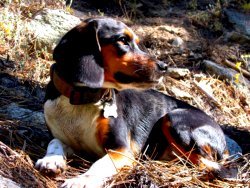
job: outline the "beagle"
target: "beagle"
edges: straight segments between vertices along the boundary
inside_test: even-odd
[[[80,187],[102,187],[109,178],[118,173],[125,166],[133,166],[136,158],[142,151],[158,160],[168,160],[177,155],[186,159],[204,169],[215,172],[220,172],[224,166],[217,161],[227,158],[228,151],[224,133],[216,122],[202,111],[186,103],[161,93],[151,88],[160,81],[167,71],[167,65],[163,62],[157,60],[138,48],[139,39],[133,31],[123,23],[110,18],[95,18],[86,20],[65,34],[54,50],[53,56],[55,63],[51,68],[51,80],[47,86],[44,108],[44,112],[47,125],[54,138],[48,145],[46,156],[36,162],[35,167],[42,172],[58,174],[64,171],[66,167],[66,158],[76,152],[86,152],[91,156],[95,156],[98,160],[92,165],[88,171],[74,178],[66,180],[61,186],[65,188]]]

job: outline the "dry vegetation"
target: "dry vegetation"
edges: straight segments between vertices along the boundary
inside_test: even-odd
[[[26,27],[25,29],[26,24],[36,13],[44,8],[65,8],[64,1],[60,0],[56,1],[43,1],[37,0],[33,1],[25,0],[17,0],[13,1],[7,0],[0,3],[0,53],[1,57],[9,59],[16,62],[15,64],[14,75],[24,79],[29,80],[36,81],[42,83],[46,82],[46,78],[48,77],[48,71],[51,64],[52,54],[48,52],[45,48],[37,50],[36,44],[35,37],[32,33],[27,32]]]
[[[168,20],[160,18],[146,18],[141,25],[139,19],[133,27],[144,40],[142,42],[149,52],[160,59],[168,61],[170,66],[187,67],[193,71],[188,77],[177,79],[168,77],[159,89],[163,92],[170,94],[202,109],[217,120],[220,124],[229,125],[232,130],[227,127],[224,129],[238,139],[245,152],[250,153],[249,135],[250,115],[250,103],[249,88],[242,90],[238,86],[219,80],[212,76],[204,74],[197,70],[199,63],[199,58],[210,58],[222,62],[227,57],[231,60],[244,62],[233,48],[216,44],[212,50],[210,45],[198,35],[193,26],[185,29],[177,24],[180,20]],[[0,57],[5,60],[0,62],[1,73],[7,73],[19,79],[21,85],[26,82],[31,83],[31,89],[35,84],[42,85],[48,81],[48,71],[52,61],[52,54],[45,49],[37,50],[32,34],[24,32],[23,27],[27,21],[31,19],[35,13],[45,7],[52,8],[66,8],[62,0],[58,1],[46,0],[39,1],[17,0],[2,0],[0,4]],[[33,167],[35,160],[44,155],[49,136],[46,127],[14,120],[6,119],[3,114],[0,114],[0,157],[1,164],[0,169],[0,175],[11,179],[25,187],[47,187],[52,188],[61,184],[65,178],[69,178],[85,171],[91,163],[86,161],[79,157],[75,157],[76,164],[69,161],[71,165],[66,173],[56,178],[45,177],[36,171]],[[137,164],[132,170],[126,168],[108,182],[106,186],[127,187],[247,187],[250,183],[250,173],[249,154],[246,154],[236,161],[231,161],[228,165],[238,165],[239,169],[238,179],[230,181],[214,179],[211,174],[200,171],[186,160],[178,159],[168,162],[162,162],[142,159],[139,157]],[[8,105],[12,102],[16,102],[21,106],[38,110],[42,110],[42,104],[38,99],[17,96],[9,89],[1,86],[0,106]],[[171,46],[171,42],[176,35],[186,41],[187,47],[180,53],[178,49]],[[189,58],[195,50],[200,52],[196,54],[201,55],[193,61]],[[175,91],[184,91],[186,96],[177,96]],[[239,132],[231,133],[239,129],[245,133],[239,136]],[[190,19],[197,19],[193,15]],[[200,20],[196,21],[200,23],[205,22]],[[217,30],[222,26],[217,25]],[[205,85],[206,89],[199,86]],[[244,51],[239,53],[245,55]],[[203,18],[210,19],[205,16]]]

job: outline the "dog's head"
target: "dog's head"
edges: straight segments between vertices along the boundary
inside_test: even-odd
[[[146,53],[140,50],[138,46],[139,39],[130,28],[123,23],[110,18],[98,18],[96,19],[88,19],[68,32],[61,40],[54,50],[54,58],[59,75],[71,84],[71,83],[77,86],[86,86],[94,88],[114,88],[118,89],[137,88],[148,88],[159,81],[166,69],[166,64],[153,58]]]

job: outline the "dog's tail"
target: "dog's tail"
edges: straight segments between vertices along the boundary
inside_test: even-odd
[[[218,177],[222,179],[237,179],[239,170],[238,168],[237,161],[242,155],[242,150],[240,146],[232,139],[226,135],[225,136],[228,150],[228,154],[224,155],[222,160],[221,160],[219,164],[218,162],[216,167],[216,165],[212,166],[214,168],[212,169],[211,169],[214,173],[216,177]],[[203,162],[204,164],[204,161]],[[209,164],[208,165],[209,167]]]
[[[207,170],[213,173],[214,176],[223,179],[232,180],[237,179],[239,170],[238,168],[237,161],[242,155],[242,150],[240,146],[232,139],[225,135],[228,152],[224,154],[223,155],[221,160],[219,161],[215,161],[209,160],[203,157],[200,158],[200,161],[205,168]]]

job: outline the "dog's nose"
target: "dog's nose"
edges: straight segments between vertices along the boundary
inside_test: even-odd
[[[165,72],[166,72],[168,68],[167,64],[161,61],[157,61],[157,65],[159,70]]]

